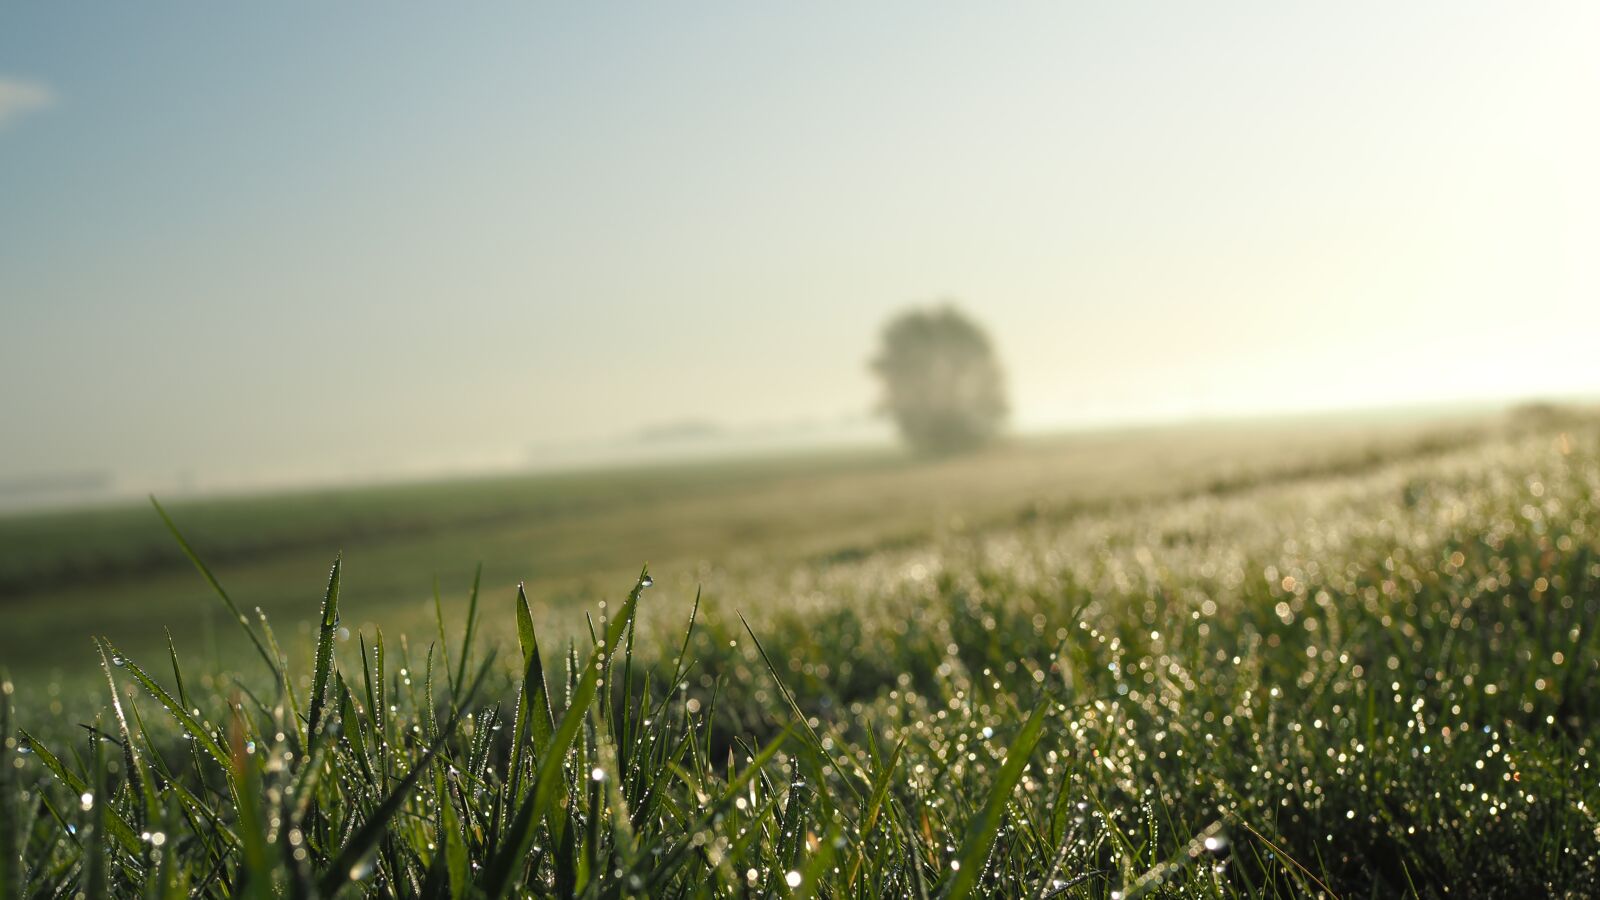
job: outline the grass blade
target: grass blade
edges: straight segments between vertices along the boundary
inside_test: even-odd
[[[470,888],[469,875],[470,858],[460,819],[443,775],[436,774],[436,789],[441,815],[439,826],[440,840],[445,861],[451,900],[464,900]]]
[[[524,672],[519,697],[517,716],[514,726],[510,777],[511,799],[518,802],[522,800],[521,781],[523,776],[524,758],[529,744],[541,747],[547,746],[555,729],[543,667],[528,600],[523,585],[519,584],[515,611]]]
[[[108,884],[109,849],[107,843],[108,812],[111,808],[107,768],[102,741],[94,739],[93,765],[94,785],[93,792],[84,795],[88,798],[90,815],[86,838],[87,846],[83,894],[88,897],[109,897]]]
[[[263,794],[259,769],[251,755],[246,749],[244,721],[236,703],[230,733],[230,763],[235,787],[234,794],[238,809],[237,824],[243,852],[243,871],[240,876],[247,891],[243,892],[245,896],[267,900],[273,896],[271,859],[263,814]],[[239,894],[237,882],[233,891]]]
[[[106,640],[105,644],[115,658],[122,660],[121,664],[149,694],[162,704],[184,730],[226,770],[230,765],[228,754],[205,728],[182,704],[156,682],[135,662],[118,651],[110,642]]]
[[[1008,750],[1005,760],[980,813],[971,823],[957,857],[960,864],[942,892],[943,900],[963,900],[975,887],[983,865],[987,859],[1011,796],[1042,734],[1046,714],[1051,704],[1042,698]]]
[[[868,838],[872,835],[884,801],[893,782],[893,778],[907,740],[903,738],[897,744],[880,772],[861,822],[860,832],[857,838],[857,853],[845,886],[853,885],[857,875],[865,859]]]
[[[24,743],[54,777],[68,788],[72,796],[76,797],[90,790],[88,784],[81,777],[67,769],[56,755],[42,742],[24,730],[21,734]],[[111,834],[126,853],[138,853],[138,844],[136,834],[119,813],[113,810],[110,825]]]
[[[729,782],[719,798],[705,809],[695,823],[683,831],[684,839],[678,842],[674,850],[666,854],[658,861],[650,863],[653,872],[644,892],[644,896],[655,896],[659,894],[675,872],[676,868],[696,847],[692,837],[725,812],[733,804],[738,794],[755,778],[762,774],[793,732],[792,727],[783,730],[761,750],[755,754],[742,773]]]
[[[18,900],[22,892],[21,830],[19,826],[21,819],[20,788],[18,784],[17,769],[12,766],[12,756],[18,741],[12,735],[12,702],[14,686],[4,673],[0,673],[0,900]]]
[[[614,651],[631,622],[643,590],[651,583],[647,568],[642,573],[618,614],[607,627],[604,639],[591,653],[555,732],[541,753],[536,779],[529,796],[521,804],[513,820],[505,843],[490,862],[483,881],[484,893],[492,900],[499,900],[511,886],[512,876],[524,859],[533,838],[535,823],[544,818],[562,785],[562,771],[566,758],[589,706],[595,697],[599,675],[608,652]]]
[[[458,715],[451,718],[441,731],[439,736],[405,776],[378,805],[361,826],[344,844],[318,880],[318,890],[325,895],[333,895],[343,885],[351,881],[356,864],[383,838],[391,822],[400,811],[410,792],[454,731],[460,720]]]
[[[275,678],[282,677],[277,664],[260,637],[250,625],[248,617],[243,614],[207,566],[189,544],[160,503],[152,494],[149,498],[151,503],[184,553],[217,595],[221,598],[234,620],[240,624]]]
[[[459,657],[457,664],[457,672],[453,683],[459,687],[464,684],[470,654],[474,637],[482,572],[482,562],[476,567],[469,599],[467,620]]]
[[[323,604],[310,699],[308,705],[307,735],[305,745],[308,756],[314,751],[322,728],[330,678],[334,665],[334,640],[339,621],[338,607],[342,562],[342,555],[337,557],[332,566]]]
[[[145,822],[154,817],[158,806],[150,779],[137,750],[125,715],[117,685],[111,672],[113,656],[107,652],[109,644],[102,639],[96,638],[96,646],[101,658],[102,666],[110,691],[113,711],[121,737],[122,749],[130,786],[144,803]],[[119,667],[125,663],[120,657],[116,657]]]

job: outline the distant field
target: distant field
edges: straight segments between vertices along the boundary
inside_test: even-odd
[[[479,562],[486,596],[505,599],[521,580],[558,631],[576,628],[566,608],[611,596],[645,562],[680,595],[715,574],[785,570],[799,563],[857,558],[881,548],[1046,512],[1083,509],[1322,471],[1348,471],[1394,455],[1424,453],[1480,439],[1502,426],[1486,416],[1414,420],[1354,417],[1120,430],[1017,440],[979,455],[943,461],[910,460],[888,449],[241,497],[169,504],[169,512],[242,607],[263,607],[298,652],[334,552],[344,553],[349,608],[362,611],[363,622],[413,630],[432,619],[431,583],[437,576],[448,613],[458,613]],[[226,650],[234,646],[234,628],[213,628],[220,607],[148,504],[0,518],[0,662],[15,672],[72,672],[88,651],[90,634],[103,634],[136,651],[159,648],[169,628],[181,646]]]

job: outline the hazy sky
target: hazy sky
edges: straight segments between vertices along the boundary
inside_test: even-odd
[[[309,5],[7,4],[0,20],[0,480],[91,468],[149,480],[188,470],[223,479],[521,456],[531,445],[605,436],[688,416],[736,425],[862,413],[875,397],[865,363],[882,319],[904,304],[955,296],[990,327],[1006,362],[1019,426],[1600,390],[1600,3],[1061,3],[1039,4],[636,4],[608,13],[595,4]]]

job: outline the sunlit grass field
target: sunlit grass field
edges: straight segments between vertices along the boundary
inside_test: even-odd
[[[71,576],[43,550],[6,557],[6,579],[31,571],[40,589],[6,595],[8,689],[0,764],[0,884],[5,896],[1019,896],[1591,896],[1600,891],[1600,781],[1592,767],[1600,699],[1600,420],[1550,415],[1417,426],[1350,422],[1132,432],[1021,443],[970,459],[909,465],[871,454],[188,505],[167,510],[223,591],[211,590],[153,509],[63,514],[32,532],[42,549],[70,547],[73,522],[99,522],[100,574]],[[475,600],[466,590],[477,558],[486,564]]]
[[[345,592],[357,624],[413,631],[432,622],[436,578],[447,615],[461,615],[478,565],[484,592],[501,597],[526,582],[543,626],[576,635],[575,611],[617,594],[645,560],[670,592],[673,617],[686,616],[694,587],[709,580],[735,585],[776,576],[1037,514],[1093,510],[1298,474],[1349,470],[1389,455],[1421,452],[1473,438],[1489,427],[1481,416],[1422,421],[1368,417],[1137,429],[1022,439],[976,455],[944,460],[912,461],[896,450],[858,449],[748,459],[185,501],[161,498],[245,610],[262,609],[277,620],[293,656],[308,648],[318,595],[317,580],[332,553],[342,553],[353,574]],[[9,626],[0,631],[0,664],[71,679],[92,635],[106,635],[135,651],[164,650],[167,631],[195,651],[227,653],[243,648],[232,628],[219,628],[221,609],[147,503],[0,518],[0,605]],[[494,629],[491,636],[509,641],[509,629]]]

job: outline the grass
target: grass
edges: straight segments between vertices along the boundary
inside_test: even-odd
[[[538,598],[540,627],[564,637],[581,634],[581,609],[617,589],[648,559],[683,617],[694,585],[709,578],[734,581],[851,558],[1035,514],[1091,509],[1312,469],[1369,464],[1372,454],[1406,454],[1435,441],[1438,424],[1352,419],[1133,430],[1025,440],[973,457],[910,464],[888,451],[862,450],[753,460],[182,501],[168,504],[206,561],[227,575],[228,590],[246,612],[261,608],[280,622],[296,655],[309,638],[317,575],[338,550],[358,575],[345,588],[356,626],[416,632],[431,625],[433,581],[438,578],[446,614],[461,616],[478,565],[483,590],[504,595],[521,582]],[[0,517],[0,605],[9,627],[0,630],[0,662],[20,676],[35,673],[70,683],[77,668],[62,663],[99,633],[142,655],[165,650],[166,632],[212,661],[252,650],[237,634],[158,518],[140,505]],[[1482,430],[1481,421],[1461,421],[1452,441]],[[510,628],[499,627],[488,636],[505,644]]]
[[[649,570],[589,617],[569,607],[579,638],[562,641],[541,625],[538,594],[485,585],[406,640],[343,625],[360,569],[330,556],[306,664],[292,664],[266,616],[237,616],[241,654],[194,670],[179,649],[133,654],[104,639],[94,657],[103,699],[92,705],[7,683],[0,725],[0,896],[924,896],[928,897],[1591,896],[1600,891],[1600,783],[1592,767],[1600,699],[1600,426],[1575,419],[1343,458],[1317,456],[1101,506],[1041,503],[960,528],[749,571],[711,570],[691,614]]]

